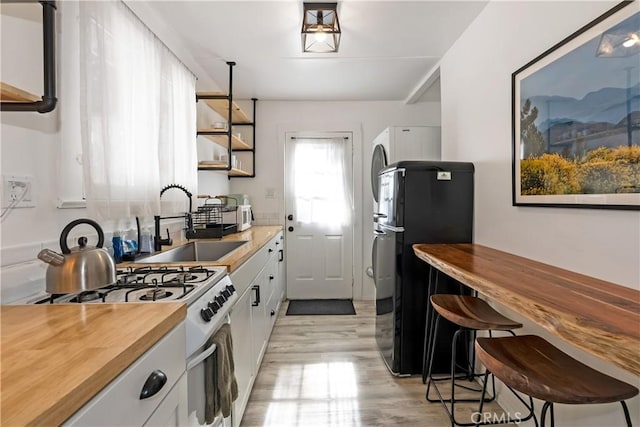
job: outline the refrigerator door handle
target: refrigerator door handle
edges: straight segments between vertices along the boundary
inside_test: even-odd
[[[387,225],[380,225],[383,231],[386,230],[396,233],[401,233],[405,232],[404,227],[398,227]]]
[[[377,287],[376,282],[376,253],[378,241],[377,237],[375,237],[373,242],[372,251],[372,276],[374,284],[374,287]],[[385,234],[382,232],[376,231],[377,234]]]

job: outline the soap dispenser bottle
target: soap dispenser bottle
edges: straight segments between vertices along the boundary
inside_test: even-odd
[[[141,233],[140,240],[139,249],[141,253],[153,253],[153,239],[152,234],[149,227],[145,227]]]
[[[119,263],[123,261],[124,250],[121,232],[117,230],[113,232],[112,244],[114,255],[115,263]]]

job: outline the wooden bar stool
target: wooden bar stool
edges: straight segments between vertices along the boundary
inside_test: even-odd
[[[621,402],[627,426],[631,427],[631,421],[625,400],[636,396],[639,391],[636,387],[601,373],[574,359],[539,336],[524,335],[494,338],[477,338],[475,346],[478,358],[490,372],[510,388],[541,400],[545,401],[541,411],[541,426],[544,427],[547,410],[550,410],[551,426],[554,427],[553,412],[553,404],[587,404]]]
[[[489,398],[485,398],[488,375],[474,373],[474,363],[469,363],[462,374],[456,374],[458,341],[461,334],[471,332],[474,336],[477,330],[487,330],[491,336],[492,331],[504,331],[514,335],[512,330],[521,328],[522,324],[514,321],[497,312],[483,300],[475,296],[446,294],[437,294],[430,297],[431,303],[436,312],[436,319],[431,326],[430,341],[427,352],[428,361],[426,399],[430,402],[441,402],[448,414],[452,425],[463,426],[472,426],[488,424],[508,423],[515,421],[510,419],[497,422],[459,422],[455,417],[455,403],[460,402],[480,402],[480,409],[485,402],[491,402],[495,397],[495,381],[492,376],[492,394]],[[449,376],[436,378],[433,377],[433,365],[440,319],[444,318],[460,327],[454,334],[451,346],[451,367]],[[471,399],[455,399],[455,387],[460,387],[472,391],[481,392],[480,397]],[[481,389],[456,384],[456,380],[472,380],[480,376],[484,376],[484,382]],[[441,381],[450,381],[451,389],[451,395],[450,399],[444,399],[437,385]],[[533,405],[532,398],[528,405],[520,396],[515,394],[530,411],[529,416],[520,420],[527,420],[533,416]],[[428,396],[432,385],[438,397],[434,400]],[[472,354],[471,360],[475,359]]]

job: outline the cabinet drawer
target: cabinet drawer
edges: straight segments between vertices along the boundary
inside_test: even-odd
[[[178,427],[183,426],[187,423],[188,417],[188,402],[187,400],[188,392],[187,374],[185,372],[180,379],[163,400],[160,405],[146,422],[144,427],[153,427],[157,426],[170,427]]]
[[[274,325],[278,314],[279,307],[281,302],[277,294],[277,292],[273,292],[266,306],[266,316],[268,324],[268,331],[267,336],[269,336]]]
[[[264,267],[269,258],[268,245],[266,245],[257,252],[237,269],[230,274],[230,277],[235,288],[239,295],[242,295],[247,288],[252,284],[260,272]]]
[[[185,325],[181,323],[158,342],[95,396],[81,409],[66,421],[64,425],[82,425],[103,426],[126,425],[143,425],[160,404],[180,378],[185,371],[186,349]],[[145,399],[140,399],[140,394],[147,379],[155,370],[160,370],[166,375],[167,381],[156,394]]]

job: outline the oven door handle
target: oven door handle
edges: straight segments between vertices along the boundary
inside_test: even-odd
[[[186,369],[188,371],[198,365],[216,351],[217,347],[214,343],[212,345],[192,359],[193,360],[188,361]]]

